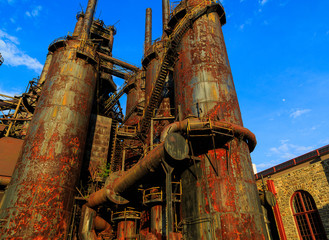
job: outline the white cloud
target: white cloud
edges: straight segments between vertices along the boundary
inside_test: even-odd
[[[1,52],[4,59],[4,63],[5,65],[14,66],[25,66],[30,69],[34,70],[36,73],[40,73],[43,67],[41,63],[35,58],[33,58],[28,55],[18,48],[19,42],[17,38],[1,30],[0,31],[0,52]]]
[[[21,31],[23,29],[21,27],[17,27],[16,30],[16,32]]]
[[[301,146],[289,143],[289,140],[281,140],[280,143],[281,145],[277,147],[273,147],[269,149],[269,154],[268,152],[267,156],[274,156],[279,159],[286,160],[288,160],[296,157],[306,153],[314,149],[314,146]]]
[[[252,21],[252,19],[247,19],[244,23],[239,26],[239,28],[242,32],[244,29],[247,25],[251,25]]]
[[[4,95],[10,96],[12,97],[21,95],[23,91],[23,89],[15,89],[7,90],[3,89],[0,85],[0,93]]]
[[[16,22],[14,18],[10,18],[10,20],[13,24],[14,23]]]
[[[264,170],[272,167],[276,165],[277,165],[277,163],[271,162],[268,162],[264,163],[256,164],[256,168],[258,172],[260,172]]]
[[[293,111],[290,115],[290,117],[295,118],[300,117],[302,115],[307,113],[311,111],[311,109],[300,109]]]
[[[17,37],[12,36],[1,30],[0,31],[0,39],[6,39],[17,45],[19,45],[19,41],[18,41]]]
[[[269,0],[259,0],[260,5],[265,5],[268,1]]]
[[[33,9],[31,11],[27,11],[25,12],[26,16],[30,17],[34,16],[32,17],[37,17],[40,13],[41,9],[42,11],[42,6],[38,5],[40,6],[37,6]]]

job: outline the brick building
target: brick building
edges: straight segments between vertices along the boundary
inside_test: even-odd
[[[272,233],[272,239],[309,239],[316,240],[329,238],[329,145],[323,147],[268,169],[256,174],[257,185],[262,192],[271,191],[275,196],[277,203],[273,208],[264,200],[264,208],[266,212],[269,231]]]

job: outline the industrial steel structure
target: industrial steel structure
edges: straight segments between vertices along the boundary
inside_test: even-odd
[[[94,19],[97,0],[89,0],[86,11],[79,13],[73,34],[57,39],[50,44],[46,62],[41,76],[30,83],[25,93],[20,96],[12,97],[1,95],[0,104],[0,130],[2,134],[0,147],[14,143],[10,139],[16,138],[25,139],[14,172],[5,174],[0,171],[0,185],[7,188],[1,204],[0,217],[0,239],[11,239],[178,239],[268,239],[266,228],[251,163],[250,154],[256,146],[256,136],[243,126],[240,110],[221,28],[226,22],[224,7],[216,0],[184,0],[178,3],[163,0],[163,34],[160,40],[152,41],[152,9],[146,9],[145,39],[142,69],[112,57],[113,41],[116,30],[113,26],[106,26],[103,21]],[[123,115],[119,100],[123,94],[127,94],[126,115]],[[111,76],[116,76],[125,80],[124,85],[118,90]]]

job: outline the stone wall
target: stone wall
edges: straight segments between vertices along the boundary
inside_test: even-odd
[[[111,131],[112,119],[103,116],[97,115],[92,114],[91,116],[89,130],[86,144],[85,155],[85,162],[89,163],[89,171],[91,176],[94,180],[102,176],[102,170],[105,170],[108,157],[110,139]]]
[[[328,238],[329,240],[329,154],[328,154],[296,166],[292,167],[281,172],[276,173],[263,180],[270,179],[274,181],[275,188],[277,192],[277,198],[287,239],[299,239],[298,231],[295,222],[291,206],[291,200],[292,196],[296,191],[301,190],[306,191],[311,194],[316,204]],[[261,184],[261,180],[256,181],[259,187]]]

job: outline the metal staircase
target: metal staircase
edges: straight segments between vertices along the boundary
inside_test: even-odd
[[[121,96],[125,93],[130,92],[128,91],[134,87],[135,87],[135,81],[128,81],[123,84],[123,86],[119,90],[111,95],[109,99],[105,101],[104,107],[105,111],[104,109],[105,114],[108,114],[119,100]]]
[[[112,123],[112,127],[111,132],[113,133],[112,136],[111,148],[110,165],[110,172],[114,172],[117,171],[118,166],[121,162],[121,158],[119,163],[118,162],[118,154],[121,153],[120,148],[120,141],[118,138],[118,132],[119,124],[117,121],[113,121]]]
[[[175,28],[169,37],[168,43],[162,61],[161,67],[159,72],[148,104],[145,109],[144,113],[143,118],[140,123],[139,129],[139,133],[141,137],[145,137],[145,135],[148,131],[150,126],[150,122],[153,115],[154,110],[160,106],[162,93],[167,75],[169,71],[169,69],[173,67],[178,56],[176,49],[178,45],[182,39],[184,35],[191,26],[194,21],[207,12],[208,7],[203,0],[200,4],[195,7],[188,13],[184,17]]]

